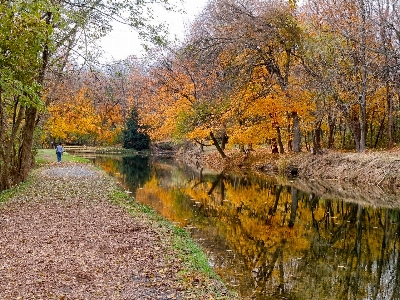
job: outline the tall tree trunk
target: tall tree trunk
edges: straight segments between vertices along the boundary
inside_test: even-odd
[[[388,149],[391,149],[393,146],[393,139],[392,135],[393,129],[393,101],[391,96],[390,93],[389,83],[387,81],[386,86],[386,93],[387,103],[388,123]]]
[[[329,128],[328,143],[328,148],[331,149],[335,146],[334,145],[335,139],[334,140],[335,135],[336,123],[336,118],[332,117],[329,114],[328,117],[328,124]]]
[[[366,104],[367,82],[367,68],[366,53],[367,41],[366,30],[367,30],[366,26],[367,12],[365,6],[364,0],[360,0],[362,22],[361,35],[361,93],[359,101],[361,118],[360,123],[360,138],[358,152],[364,152],[366,148],[367,123],[366,116]]]
[[[6,129],[5,121],[6,123],[6,118],[3,107],[3,105],[2,90],[0,86],[0,192],[8,188],[9,175],[8,174],[8,167],[9,163],[7,162],[6,161],[6,150],[7,152],[5,140],[6,141],[5,135],[6,133]]]
[[[321,121],[320,121],[315,125],[317,125],[315,129],[314,128],[313,141],[313,147],[315,152],[318,152],[321,148],[321,131],[322,133],[321,126]]]
[[[367,130],[366,111],[366,100],[365,93],[362,97],[363,99],[361,105],[361,110],[362,108],[361,115],[360,134],[359,146],[357,148],[359,153],[360,152],[364,152],[366,148],[366,142]]]
[[[390,65],[391,63],[389,59],[391,54],[389,49],[392,47],[393,42],[391,39],[391,33],[388,32],[390,27],[388,23],[388,20],[391,8],[391,3],[387,0],[380,3],[378,1],[379,22],[380,36],[382,43],[382,49],[384,57],[384,76],[386,95],[388,122],[387,134],[388,136],[388,143],[387,148],[390,149],[393,147],[393,136],[392,138],[393,130],[393,102],[392,97],[390,91],[390,83],[393,80],[390,75]]]
[[[355,143],[355,147],[357,152],[362,152],[361,147],[361,128],[359,120],[356,116],[352,119],[350,120],[349,125],[350,130],[353,136],[353,139]]]
[[[36,120],[37,114],[37,107],[33,106],[26,107],[25,114],[25,122],[24,126],[22,130],[22,142],[19,151],[18,168],[17,166],[18,174],[16,178],[17,182],[18,183],[26,179],[31,168],[33,164],[33,155],[32,151],[34,135],[35,128],[37,124]],[[50,57],[50,51],[49,44],[45,43],[43,47],[42,56],[42,64],[37,77],[37,82],[43,86],[45,78],[45,74],[47,70]],[[47,12],[44,19],[47,25],[51,24],[53,17],[53,12]]]
[[[384,125],[386,117],[386,116],[385,114],[381,122],[380,127],[377,134],[374,146],[374,148],[378,148],[377,147],[379,140],[380,137],[383,132]]]
[[[224,150],[225,150],[226,146],[227,143],[229,138],[225,131],[223,131],[221,141],[221,149]]]
[[[292,112],[293,122],[293,151],[296,153],[300,152],[301,148],[301,140],[300,125],[299,118],[297,112]]]
[[[34,133],[37,113],[37,109],[34,107],[27,107],[25,114],[25,122],[22,133],[22,143],[20,147],[19,153],[18,170],[17,183],[18,183],[26,179],[29,171],[33,164],[33,157],[32,150]]]

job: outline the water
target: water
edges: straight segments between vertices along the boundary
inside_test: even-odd
[[[249,175],[231,176],[190,169],[167,160],[150,161],[147,157],[96,157],[95,163],[120,180],[133,194],[136,200],[151,206],[162,215],[191,232],[192,237],[202,246],[216,272],[230,285],[240,293],[243,299],[400,299],[400,209],[389,207],[378,207],[364,206],[369,201],[368,195],[355,196],[364,200],[358,203],[345,202],[339,198],[322,198],[313,193],[302,192],[297,186],[301,186],[305,190],[313,190],[304,185],[275,178]],[[392,202],[393,195],[387,195]]]

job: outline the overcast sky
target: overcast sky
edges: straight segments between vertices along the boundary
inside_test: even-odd
[[[137,34],[130,29],[129,26],[118,23],[115,23],[113,32],[102,39],[100,43],[105,53],[105,58],[107,61],[124,59],[130,55],[135,55],[139,56],[143,51],[140,40],[138,39]],[[164,12],[159,14],[161,20],[167,22],[171,36],[176,37],[180,40],[183,40],[185,29],[190,22],[200,13],[205,6],[208,0],[186,0],[183,4],[184,9],[187,13],[183,15],[171,12]]]

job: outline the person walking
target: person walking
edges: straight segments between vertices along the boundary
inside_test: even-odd
[[[59,162],[61,162],[63,151],[64,153],[64,148],[63,148],[61,143],[60,143],[56,146],[56,150],[57,160]]]

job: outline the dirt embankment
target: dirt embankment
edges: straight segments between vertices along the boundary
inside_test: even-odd
[[[286,181],[287,184],[298,188],[306,192],[315,194],[326,199],[339,198],[347,201],[361,203],[367,205],[374,205],[394,207],[400,207],[400,148],[389,151],[367,151],[363,153],[346,153],[324,150],[321,154],[315,155],[303,152],[298,154],[272,154],[266,149],[257,149],[246,154],[238,151],[226,151],[228,158],[224,159],[215,151],[203,153],[196,149],[187,149],[178,153],[179,158],[196,166],[223,172],[254,172],[269,175],[282,175],[286,176],[295,175],[297,179],[293,181]]]
[[[400,188],[400,149],[395,151],[366,152],[362,153],[345,153],[330,151],[325,151],[321,154],[315,155],[309,153],[289,154],[280,155],[278,154],[271,154],[262,150],[251,151],[248,155],[236,151],[228,152],[229,159],[223,159],[219,157],[218,153],[209,153],[201,158],[202,163],[209,168],[217,170],[228,170],[237,171],[239,170],[261,172],[267,174],[290,175],[296,175],[298,178],[312,180],[332,180],[345,182],[360,185],[374,185],[382,187]]]
[[[393,152],[383,151],[381,152],[351,153],[345,153],[329,152],[322,155],[308,155],[297,162],[299,169],[299,174],[300,178],[334,180],[348,182],[355,184],[361,185],[365,184],[383,187],[388,187],[396,189],[400,187],[400,151]]]

